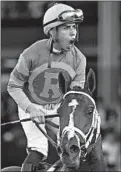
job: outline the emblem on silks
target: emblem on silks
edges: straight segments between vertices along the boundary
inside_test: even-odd
[[[59,72],[63,70],[62,69],[56,68],[47,68],[42,70],[42,68],[38,67],[40,68],[35,69],[32,73],[29,79],[29,90],[33,99],[40,104],[58,103],[61,101],[63,95],[59,87],[59,82],[58,80]],[[67,71],[65,71],[65,72],[67,76]]]

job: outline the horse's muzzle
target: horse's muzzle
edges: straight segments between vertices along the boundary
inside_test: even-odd
[[[59,153],[60,152],[62,162],[63,162],[64,165],[65,163],[65,167],[70,168],[74,168],[76,171],[79,167],[80,163],[80,145],[79,138],[77,138],[77,137],[74,132],[74,135],[68,135],[71,133],[67,132],[64,136],[61,143],[60,149]]]
[[[71,137],[65,145],[64,148],[65,151],[70,157],[75,158],[79,155],[80,150],[80,146],[76,137],[74,136],[75,137]]]
[[[80,154],[79,156],[80,151],[79,146],[76,144],[71,144],[71,140],[70,142],[67,143],[69,144],[66,144],[62,154],[62,162],[66,165],[64,166],[70,169],[72,168],[75,169],[74,171],[78,169],[80,164]]]

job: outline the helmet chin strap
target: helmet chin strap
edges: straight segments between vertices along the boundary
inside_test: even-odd
[[[79,29],[78,25],[76,25],[77,33],[75,41],[78,42],[79,40]]]
[[[52,36],[51,35],[50,42],[50,52],[48,60],[48,68],[51,68],[52,56],[54,54],[60,54],[64,51],[63,50],[59,51],[59,50],[54,49],[54,42],[55,42]]]
[[[51,34],[49,35],[51,35],[50,40],[51,38],[50,45],[50,53],[60,54],[61,52],[62,51],[55,48],[54,47],[54,43],[59,43],[58,39],[57,38],[57,27],[56,27],[51,30]]]
[[[50,41],[50,52],[48,60],[48,68],[51,68],[51,63],[52,59],[51,58],[53,57],[51,57],[53,53],[53,42],[54,42],[52,38]]]

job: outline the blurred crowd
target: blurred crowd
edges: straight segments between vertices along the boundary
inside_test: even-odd
[[[99,113],[101,117],[101,127],[102,141],[103,139],[102,146],[103,152],[105,160],[107,171],[121,171],[121,158],[120,160],[121,154],[121,149],[120,145],[121,135],[121,123],[120,125],[121,117],[121,108],[119,103],[118,102],[114,105],[110,105],[110,107],[106,106],[104,101],[102,98],[98,98],[97,103],[97,108]]]
[[[46,1],[21,1],[23,2],[19,1],[2,1],[1,6],[1,16],[3,20],[3,18],[6,19],[27,18],[40,18],[43,14],[44,10],[44,6],[45,8],[47,3]]]
[[[121,138],[120,127],[120,114],[121,116],[120,106],[116,105],[113,108],[113,104],[111,107],[106,107],[103,99],[102,98],[98,98],[96,103],[98,111],[101,116],[101,131],[103,143],[102,141],[102,147],[106,165],[107,171],[119,171],[121,170],[120,157],[121,153],[120,142]],[[24,133],[20,124],[13,124],[15,125],[10,125],[6,127],[2,127],[2,154],[1,152],[2,159],[2,163],[1,163],[3,167],[11,165],[20,165],[26,154],[26,139]],[[18,120],[17,111],[17,107],[15,103],[11,97],[10,98],[7,92],[3,92],[1,96],[1,115],[2,113],[1,123],[7,122],[10,121]],[[8,150],[8,152],[9,156],[4,153]],[[17,159],[16,156],[20,158]]]
[[[2,1],[1,6],[1,18],[4,19],[32,19],[30,18],[36,19],[41,18],[46,10],[55,3],[58,1]],[[69,2],[65,2],[63,3],[67,3]],[[61,2],[60,0],[59,2]],[[77,3],[78,5],[78,2]]]
[[[60,1],[56,0],[58,1],[2,1],[1,4],[1,19],[13,20],[16,19],[38,19],[42,17],[47,9],[51,6],[57,2],[61,2],[68,5],[72,5],[75,8],[79,8],[81,7],[84,13],[88,10],[88,12],[89,13],[85,14],[85,19],[87,15],[87,21],[90,16],[96,17],[97,13],[97,3],[93,2],[88,2],[89,6],[88,6],[86,2],[82,1],[76,1],[76,4],[75,1]],[[93,19],[94,18],[90,19],[93,20]]]

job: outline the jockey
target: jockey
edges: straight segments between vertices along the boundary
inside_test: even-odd
[[[75,9],[67,5],[61,3],[57,3],[49,8],[44,15],[43,24],[44,33],[50,38],[48,39],[39,40],[26,49],[21,53],[17,64],[13,70],[10,76],[7,89],[9,93],[18,105],[19,118],[21,119],[31,117],[32,121],[22,123],[23,128],[27,139],[27,145],[28,155],[25,160],[22,166],[22,171],[31,171],[32,165],[37,166],[39,162],[47,158],[48,152],[48,141],[46,137],[41,133],[34,123],[34,120],[39,123],[43,130],[46,132],[45,125],[45,117],[46,113],[43,112],[40,107],[44,108],[46,110],[52,110],[59,105],[62,99],[63,94],[59,88],[58,77],[60,72],[62,72],[71,89],[75,86],[79,86],[84,87],[85,79],[86,62],[86,58],[83,54],[74,44],[78,37],[78,24],[83,21],[83,12],[79,9],[75,10]],[[57,124],[57,119],[58,118],[54,118],[51,120]]]

